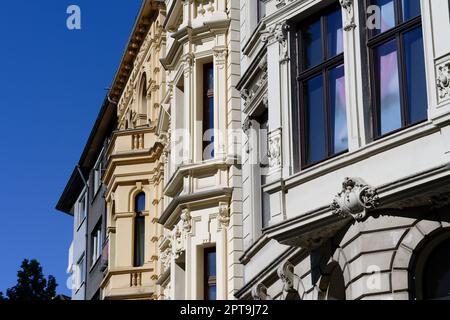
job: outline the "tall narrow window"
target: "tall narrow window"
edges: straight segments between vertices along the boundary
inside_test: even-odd
[[[216,300],[216,248],[208,248],[204,250],[204,275],[205,273],[204,282],[204,300]]]
[[[91,234],[91,266],[93,266],[97,261],[101,255],[102,251],[102,240],[101,225],[101,221],[94,229]]]
[[[87,215],[88,199],[87,194],[88,193],[84,192],[83,193],[80,197],[76,205],[76,215],[77,225],[78,227],[82,224],[85,219]]]
[[[371,62],[372,96],[374,137],[377,138],[427,119],[427,98],[425,78],[425,63],[420,8],[420,0],[371,0],[368,4],[380,7],[381,19],[374,29],[370,30],[368,44]]]
[[[203,160],[208,160],[214,158],[214,73],[213,64],[204,64],[203,87]]]
[[[86,271],[85,273],[86,268],[85,263],[85,258],[84,253],[79,259],[77,263],[77,273],[76,280],[77,278],[76,284],[76,288],[79,289],[81,288],[85,281],[85,280]]]
[[[147,78],[145,72],[141,80],[142,84],[141,85],[141,114],[146,115],[147,115],[147,93],[148,95],[147,86]]]
[[[145,193],[141,191],[135,198],[135,211],[136,215],[134,221],[134,267],[139,267],[144,265],[145,241],[145,218],[144,214],[145,208]]]
[[[297,79],[299,111],[293,113],[299,115],[300,126],[299,131],[301,146],[300,150],[301,166],[306,167],[347,151],[348,147],[348,136],[346,110],[345,81],[343,45],[342,9],[336,5],[320,14],[299,25],[296,35],[297,43],[297,62],[296,67],[298,74]]]

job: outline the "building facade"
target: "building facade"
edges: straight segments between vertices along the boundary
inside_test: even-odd
[[[158,242],[163,229],[156,223],[162,209],[163,165],[161,159],[163,144],[155,134],[158,121],[161,97],[164,89],[165,75],[161,70],[159,61],[165,52],[165,32],[163,27],[165,8],[163,1],[144,1],[131,36],[130,41],[112,88],[111,95],[112,99],[117,102],[117,130],[113,132],[110,143],[105,150],[106,158],[105,169],[102,179],[106,187],[105,197],[107,210],[107,230],[108,266],[101,284],[103,299],[158,299],[156,284],[160,272]]]
[[[72,300],[85,300],[100,299],[100,282],[102,281],[107,257],[103,249],[106,229],[106,216],[104,192],[105,188],[101,181],[101,166],[104,161],[104,150],[117,123],[115,106],[105,99],[79,161],[67,183],[56,207],[60,211],[72,215],[74,219],[73,240],[69,250],[69,262],[68,271],[70,280],[66,283],[72,287]]]
[[[168,139],[165,148],[164,210],[158,220],[164,227],[164,236],[159,244],[163,271],[162,276],[158,281],[162,296],[167,299],[234,299],[234,293],[243,285],[243,270],[239,260],[242,253],[242,214],[241,171],[239,163],[241,118],[240,109],[240,96],[235,88],[240,76],[239,61],[239,1],[172,1],[166,1],[167,14],[164,27],[167,32],[167,42],[166,55],[161,61],[166,73],[167,89],[161,103],[163,107],[158,133]]]
[[[449,0],[181,0],[144,0],[121,62],[84,151],[56,208],[75,216],[74,237],[69,256],[69,270],[77,279],[72,296],[77,299],[168,299],[175,300],[254,299],[320,299],[449,299],[450,195],[450,41],[450,5]]]
[[[245,134],[243,140],[243,223],[244,253],[240,260],[244,267],[244,285],[235,296],[241,299],[449,299],[448,252],[450,240],[449,171],[450,139],[450,42],[444,41],[450,33],[449,1],[445,0],[391,1],[242,0],[240,4],[241,18],[241,79],[238,85],[243,97],[242,108]]]

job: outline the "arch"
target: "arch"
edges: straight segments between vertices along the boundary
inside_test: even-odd
[[[414,251],[409,266],[409,276],[410,298],[420,300],[444,300],[450,300],[450,257],[448,253],[450,252],[450,228],[440,228],[422,240]],[[447,279],[444,281],[441,279]]]
[[[445,228],[440,221],[422,220],[417,220],[411,227],[407,228],[398,242],[395,252],[393,253],[390,265],[391,266],[390,287],[394,288],[396,284],[403,283],[405,288],[408,288],[411,300],[415,297],[413,285],[414,281],[410,277],[413,264],[417,255],[428,240],[444,230],[450,230],[450,228]],[[406,270],[409,275],[406,284],[404,275],[399,271]]]

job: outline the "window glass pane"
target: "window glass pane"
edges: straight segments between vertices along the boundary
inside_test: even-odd
[[[145,230],[145,218],[142,216],[137,216],[135,219],[135,231],[134,252],[134,266],[136,267],[143,266],[144,262],[144,258]]]
[[[401,104],[399,88],[399,78],[397,54],[397,47],[395,41],[391,41],[382,45],[375,49],[375,57],[376,69],[375,71],[377,79],[378,97],[380,114],[379,117],[380,124],[379,125],[381,135],[385,134],[400,128],[402,126],[401,115]]]
[[[204,66],[204,83],[203,114],[203,160],[208,160],[214,158],[214,95],[214,71],[213,64],[208,64]]]
[[[321,75],[310,80],[305,83],[305,89],[306,125],[306,159],[308,165],[319,161],[327,157],[326,143],[325,116],[323,95],[323,76]]]
[[[332,13],[327,16],[327,43],[328,49],[327,58],[331,58],[343,52],[343,38],[342,15],[341,8]]]
[[[264,0],[258,0],[257,2],[258,18],[258,22],[266,16],[266,5]]]
[[[135,212],[139,212],[138,213],[146,211],[145,210],[145,193],[140,192],[136,197],[135,202]]]
[[[420,0],[402,0],[403,20],[405,22],[420,15],[421,14],[420,9]]]
[[[394,0],[375,0],[371,3],[378,6],[381,10],[380,12],[381,16],[380,26],[381,30],[375,29],[374,32],[376,34],[382,32],[383,32],[390,29],[396,25],[395,12],[395,4]]]
[[[305,57],[304,58],[304,65],[306,69],[317,65],[321,63],[323,59],[322,52],[321,25],[320,19],[308,26],[302,33],[303,37],[304,53]]]
[[[422,32],[420,27],[409,32],[404,35],[405,61],[407,80],[407,90],[409,117],[408,121],[410,125],[427,119],[427,98],[425,78],[425,62],[423,45]]]
[[[216,253],[215,251],[213,252],[208,252],[208,258],[207,256],[208,262],[208,271],[207,269],[208,275],[209,277],[214,276],[216,276]]]
[[[331,122],[332,128],[331,133],[333,134],[332,139],[332,152],[335,154],[342,152],[348,149],[348,134],[347,125],[346,106],[345,83],[345,75],[344,66],[342,65],[330,70],[329,75],[331,118]]]

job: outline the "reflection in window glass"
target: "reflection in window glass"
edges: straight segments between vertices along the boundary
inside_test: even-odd
[[[323,81],[323,76],[321,75],[306,82],[305,87],[306,112],[307,146],[307,162],[310,164],[317,162],[327,157],[326,140],[326,135],[324,102]]]
[[[309,25],[303,33],[304,39],[303,38],[304,44],[304,49],[305,59],[304,61],[306,69],[317,65],[321,63],[323,59],[322,52],[321,26],[320,20],[317,21]]]
[[[399,81],[397,49],[396,44],[393,40],[375,49],[376,61],[376,72],[378,80],[378,96],[380,108],[380,134],[382,135],[401,128],[402,124],[401,107]]]
[[[417,28],[404,35],[405,59],[407,82],[408,109],[409,123],[412,124],[419,122],[427,118],[427,101],[425,75],[425,62],[423,47],[422,31],[421,28]]]
[[[343,52],[343,40],[342,13],[339,11],[335,11],[327,16],[327,48],[328,46],[327,58],[331,58]]]
[[[395,12],[395,4],[394,0],[376,0],[372,3],[377,6],[382,10],[380,11],[381,17],[380,25],[381,29],[379,30],[374,30],[375,33],[383,32],[390,29],[396,25]]]
[[[420,9],[420,0],[402,0],[403,20],[405,22],[418,16],[421,14]]]
[[[332,133],[333,153],[337,154],[348,149],[348,136],[347,123],[346,106],[345,83],[345,77],[344,66],[342,65],[330,70],[329,77],[331,116]]]

